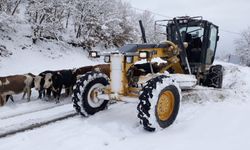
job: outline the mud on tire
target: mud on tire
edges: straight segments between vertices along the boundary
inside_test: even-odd
[[[86,116],[95,114],[95,113],[105,109],[108,103],[108,100],[98,99],[93,99],[93,96],[91,96],[93,92],[99,92],[93,90],[99,90],[109,84],[107,75],[103,74],[104,73],[93,72],[89,72],[80,77],[73,89],[73,97],[72,95],[73,106],[78,113],[83,116]]]
[[[143,125],[144,129],[151,132],[156,130],[156,128],[165,128],[171,125],[175,120],[177,116],[179,109],[181,97],[180,93],[180,89],[178,87],[175,82],[168,77],[163,75],[150,79],[147,83],[143,88],[139,97],[139,103],[137,107],[138,113],[138,118],[140,119],[140,123]],[[165,107],[162,106],[167,106]]]

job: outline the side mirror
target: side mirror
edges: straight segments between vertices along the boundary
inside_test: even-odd
[[[221,36],[217,36],[217,41],[219,41],[220,37]]]

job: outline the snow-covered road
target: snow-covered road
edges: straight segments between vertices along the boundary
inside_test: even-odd
[[[249,118],[250,108],[250,102],[242,102],[230,101],[228,102],[206,102],[202,104],[198,103],[191,103],[185,102],[182,106],[181,110],[176,121],[171,127],[155,133],[149,133],[145,131],[139,126],[137,117],[136,104],[125,104],[121,103],[113,105],[109,109],[88,118],[82,118],[78,116],[67,120],[57,122],[47,126],[15,135],[6,138],[0,139],[0,150],[17,150],[34,149],[38,150],[51,149],[55,150],[56,149],[64,150],[69,149],[89,149],[93,150],[106,149],[145,149],[147,150],[168,148],[173,149],[230,149],[234,150],[239,149],[245,149],[249,148],[250,130],[249,131],[250,121],[246,118]]]

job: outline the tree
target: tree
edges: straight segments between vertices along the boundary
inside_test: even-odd
[[[0,12],[2,11],[8,14],[14,15],[17,10],[19,5],[21,2],[21,0],[0,0]]]
[[[56,39],[60,36],[60,40],[64,41],[76,46],[81,46],[85,49],[90,49],[97,46],[108,48],[113,47],[120,47],[127,43],[138,42],[140,35],[138,22],[138,18],[143,18],[147,29],[149,29],[150,41],[154,42],[153,32],[154,18],[150,13],[146,12],[142,15],[135,12],[129,3],[118,0],[29,0],[29,3],[27,12],[30,16],[30,20],[33,32],[33,37],[32,37],[34,44],[39,39],[49,38]]]
[[[246,66],[250,66],[250,27],[247,28],[247,29],[242,32],[240,38],[236,40],[236,51],[237,55],[241,57],[242,61],[242,63],[248,65]]]
[[[145,10],[144,12],[143,10],[143,13],[138,15],[138,20],[142,20],[143,25],[144,27],[147,40],[148,43],[153,43],[155,42],[154,23],[154,19],[155,21],[154,17],[150,11]]]
[[[28,9],[28,13],[30,16],[30,21],[32,26],[33,34],[33,43],[35,43],[37,39],[44,38],[50,38],[59,40],[58,39],[58,38],[61,32],[64,28],[63,24],[63,20],[65,17],[65,11],[63,3],[65,1],[57,0],[51,0],[53,1],[47,0],[30,0],[29,3]]]

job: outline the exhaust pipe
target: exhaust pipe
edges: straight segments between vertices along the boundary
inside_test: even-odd
[[[142,39],[143,43],[147,43],[145,32],[144,26],[143,25],[142,20],[139,20],[139,23],[142,35]]]

